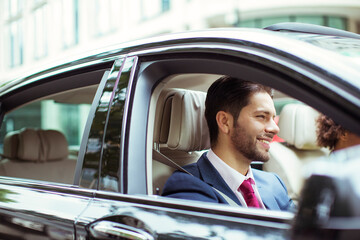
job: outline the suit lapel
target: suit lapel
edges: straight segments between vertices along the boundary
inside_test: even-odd
[[[211,186],[219,190],[225,194],[229,197],[239,205],[241,206],[241,203],[233,192],[223,179],[219,173],[206,157],[206,153],[204,153],[201,158],[197,161],[197,165],[200,173],[200,178],[205,182]],[[281,210],[278,205],[277,201],[276,201],[274,196],[267,184],[269,184],[266,179],[264,179],[261,171],[252,168],[253,173],[259,193],[264,204],[267,209],[272,210]]]
[[[258,171],[253,169],[253,173],[259,193],[264,204],[267,209],[272,210],[280,210],[280,209],[276,200],[275,199],[273,194],[269,189],[266,185],[267,181],[262,178],[261,172]]]
[[[241,203],[233,192],[223,179],[219,173],[206,157],[206,153],[204,153],[201,158],[197,161],[198,168],[200,172],[201,177],[203,180],[205,182],[211,186],[217,189],[229,197],[239,205],[241,206]]]

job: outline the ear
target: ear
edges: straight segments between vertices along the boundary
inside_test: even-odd
[[[229,134],[231,129],[233,125],[233,119],[232,115],[224,111],[219,111],[216,115],[216,119],[219,130],[219,132],[221,132],[225,134]]]
[[[349,133],[346,131],[338,138],[343,141],[344,141],[344,142],[348,140]]]

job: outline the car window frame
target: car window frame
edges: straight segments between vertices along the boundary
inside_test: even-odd
[[[1,124],[3,124],[3,120],[6,113],[32,102],[54,94],[73,89],[99,84],[102,77],[113,63],[113,60],[108,62],[96,63],[83,67],[68,69],[63,69],[59,72],[54,72],[50,70],[49,73],[40,76],[28,77],[23,79],[23,82],[16,85],[8,91],[5,91],[0,97],[2,103],[0,117],[1,115]],[[63,184],[56,182],[50,182],[53,184]],[[30,179],[24,179],[27,181],[33,181]]]
[[[128,162],[128,175],[124,176],[131,185],[128,185],[127,189],[133,189],[123,193],[133,196],[140,194],[147,194],[148,183],[138,181],[134,176],[141,174],[149,175],[149,169],[141,172],[132,166],[144,164],[145,158],[147,167],[151,166],[153,142],[152,141],[152,130],[149,126],[149,121],[148,117],[152,94],[161,81],[167,77],[174,74],[189,73],[198,73],[227,74],[236,77],[243,77],[243,72],[233,66],[240,66],[244,69],[249,67],[259,76],[254,81],[276,88],[278,90],[286,90],[290,85],[290,92],[283,91],[288,95],[297,99],[313,105],[320,106],[328,100],[327,96],[319,92],[314,95],[314,89],[310,88],[309,82],[314,75],[313,69],[308,69],[303,66],[301,74],[295,71],[300,66],[291,62],[286,65],[282,65],[276,62],[276,55],[271,55],[270,59],[276,67],[272,68],[268,64],[253,62],[248,58],[236,57],[232,55],[213,53],[205,53],[199,50],[199,52],[168,54],[150,55],[147,53],[143,56],[137,54],[139,58],[139,65],[133,83],[135,89],[134,93],[129,100],[131,105],[132,112],[127,123],[125,130],[128,134],[124,141],[128,142],[127,147],[123,150],[128,152],[124,160]],[[337,105],[333,106],[320,107],[319,109],[324,111],[330,109],[338,113],[342,111]],[[142,145],[137,144],[137,151],[130,143],[129,138],[137,139],[137,136],[143,136],[137,140]],[[316,78],[327,79],[326,74],[316,73]],[[199,69],[194,70],[195,61],[199,61]],[[269,75],[272,81],[262,79],[264,75]],[[146,124],[140,124],[139,119],[147,119]],[[309,84],[300,84],[305,80]],[[222,62],[221,67],[215,63]],[[284,81],[284,78],[291,79],[291,84],[289,80]],[[181,205],[181,200],[175,200]],[[171,66],[176,63],[179,67]],[[146,136],[139,135],[146,132]],[[207,58],[212,55],[211,61]],[[251,218],[253,214],[247,215]],[[203,64],[208,63],[212,62],[212,64]],[[233,60],[237,60],[236,64]],[[250,62],[252,66],[248,66]],[[196,211],[195,207],[192,211]]]
[[[103,190],[101,185],[102,175],[106,173],[103,162],[108,160],[103,158],[106,157],[104,152],[107,151],[105,140],[108,136],[109,121],[110,117],[110,112],[119,111],[119,110],[123,112],[122,125],[117,129],[120,129],[119,134],[120,141],[118,144],[119,155],[113,156],[111,158],[118,159],[117,182],[117,189],[112,190],[121,193],[126,192],[124,186],[127,181],[126,177],[127,175],[127,162],[123,160],[125,152],[124,150],[126,147],[124,141],[126,132],[124,130],[128,116],[131,111],[130,103],[129,100],[132,93],[132,82],[137,64],[137,57],[120,56],[120,57],[116,59],[108,75],[102,79],[101,85],[98,89],[95,97],[92,106],[85,129],[81,145],[81,155],[79,157],[74,184],[81,186],[81,177],[86,159],[86,153],[90,143],[89,135],[93,130],[93,125],[96,118],[96,111],[103,111],[106,107],[105,118],[98,117],[98,121],[103,121],[103,132],[100,140],[99,159],[96,160],[98,168],[97,173],[97,179],[94,178],[95,184],[91,188],[95,190]],[[126,84],[125,104],[121,109],[115,110],[114,107],[118,86]],[[111,96],[107,105],[102,107],[101,106],[101,99],[105,93],[110,94]],[[111,91],[105,88],[106,85],[110,85],[114,84],[114,85]],[[125,74],[130,74],[127,76],[123,75]],[[102,110],[98,109],[103,108]]]

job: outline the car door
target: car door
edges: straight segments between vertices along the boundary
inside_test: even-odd
[[[289,236],[289,227],[293,214],[281,213],[270,216],[266,216],[259,210],[253,212],[225,206],[223,207],[217,204],[203,203],[198,203],[184,200],[178,201],[170,199],[163,199],[158,197],[130,196],[119,194],[110,194],[106,192],[99,191],[94,199],[86,210],[82,214],[77,222],[81,227],[82,231],[77,228],[77,236],[82,237],[89,236],[90,239],[253,239],[287,239]]]
[[[296,62],[296,58],[284,60],[283,56],[277,56],[276,52],[258,48],[255,52],[246,48],[222,45],[189,45],[179,46],[172,52],[171,47],[156,51],[129,55],[123,65],[120,77],[112,82],[107,105],[111,106],[105,120],[95,117],[89,128],[90,132],[84,157],[82,173],[77,179],[80,186],[86,186],[96,189],[94,198],[78,218],[76,229],[78,238],[103,239],[218,239],[267,238],[286,239],[290,238],[293,213],[270,211],[263,211],[190,201],[171,199],[152,194],[151,168],[153,144],[154,104],[151,99],[167,82],[173,76],[198,73],[221,75],[228,75],[239,78],[245,77],[281,90],[285,93],[316,106],[326,106],[327,110],[331,109],[335,112],[342,111],[329,103],[341,97],[317,90],[314,86],[317,80],[327,81],[327,73],[319,71],[315,78],[314,70],[305,64]],[[200,79],[189,82],[179,80],[174,87],[185,86],[195,86]],[[99,163],[92,163],[94,153],[101,157]],[[88,172],[92,172],[90,178],[85,176]],[[101,101],[97,110],[101,111]],[[101,122],[101,128],[95,127]]]
[[[183,60],[198,67],[211,62],[207,58],[203,58],[198,62],[188,58],[149,62],[143,62],[135,55],[126,57],[121,68],[119,75],[111,73],[105,88],[100,98],[94,118],[88,122],[89,136],[84,145],[85,150],[80,173],[75,182],[81,186],[95,189],[94,196],[88,206],[77,219],[76,226],[77,238],[104,239],[199,239],[220,238],[225,239],[257,237],[287,239],[293,214],[279,212],[267,214],[258,210],[253,211],[214,204],[170,199],[149,194],[149,162],[153,158],[148,154],[152,144],[147,129],[150,100],[152,92],[162,79],[172,73],[165,73],[157,70],[172,69],[184,73],[188,71],[174,66],[183,66]],[[166,64],[158,68],[157,63]],[[105,100],[106,110],[101,99]]]
[[[0,239],[74,239],[76,235],[75,226],[78,217],[86,208],[94,196],[93,189],[80,188],[73,184],[73,179],[68,179],[68,175],[75,172],[76,160],[79,148],[70,148],[65,151],[69,154],[64,161],[51,159],[45,156],[42,160],[30,161],[18,158],[16,153],[6,155],[6,149],[1,153],[2,158],[0,164],[1,171],[0,184]],[[89,65],[84,68],[66,69],[56,72],[48,72],[44,77],[40,76],[38,81],[31,79],[14,91],[3,92],[1,98],[2,134],[1,145],[5,147],[8,134],[4,137],[11,129],[15,133],[22,132],[23,127],[32,127],[35,133],[37,128],[58,127],[57,132],[69,130],[70,134],[66,134],[67,139],[66,144],[75,144],[82,134],[74,135],[74,133],[81,132],[83,119],[88,117],[88,107],[90,108],[94,90],[105,87],[113,61],[104,63]],[[56,139],[54,146],[39,146],[48,149],[48,156],[55,152],[60,152],[64,149]],[[36,145],[31,142],[27,142],[23,145],[30,146],[28,150],[30,155],[35,152]],[[19,140],[13,143],[11,149],[19,147]],[[69,103],[70,107],[57,106],[61,103]],[[74,122],[80,124],[73,127],[69,123],[74,125]],[[43,134],[49,130],[41,129]],[[60,113],[66,115],[62,119]],[[75,108],[77,114],[72,114]],[[51,129],[51,133],[56,131]]]
[[[73,239],[75,235],[74,228],[74,223],[77,218],[86,207],[89,201],[92,197],[92,192],[64,186],[32,182],[24,180],[6,179],[1,179],[0,188],[1,199],[0,206],[0,237],[3,239]]]

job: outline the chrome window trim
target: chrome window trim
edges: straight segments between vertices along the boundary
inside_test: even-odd
[[[119,183],[118,183],[120,187],[119,191],[122,193],[127,190],[127,179],[125,179],[124,174],[125,163],[124,165],[125,157],[125,149],[127,150],[125,147],[129,137],[127,131],[126,133],[129,120],[129,113],[131,97],[133,92],[135,71],[138,64],[138,57],[136,56],[128,56],[125,60],[123,65],[124,65],[129,61],[133,61],[132,66],[130,72],[128,87],[125,99],[125,103],[124,110],[123,120],[121,128],[121,140],[120,147],[121,145],[120,160],[119,158],[120,164]],[[125,161],[129,161],[128,156]]]
[[[225,215],[230,218],[238,219],[241,218],[247,219],[248,216],[258,220],[271,223],[270,226],[275,222],[284,229],[288,229],[294,217],[294,213],[281,211],[269,211],[249,208],[233,207],[228,205],[222,204],[188,200],[171,198],[153,195],[133,195],[110,192],[100,190],[95,192],[95,199],[105,199],[113,201],[122,202],[134,203],[140,207],[143,207],[155,209],[167,209],[164,211],[171,212],[193,214],[194,216],[211,214],[220,218]]]

